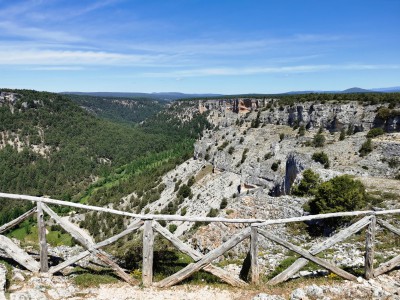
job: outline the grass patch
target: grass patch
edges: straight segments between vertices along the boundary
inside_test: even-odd
[[[197,182],[199,181],[207,175],[212,173],[213,167],[212,165],[207,165],[205,166],[197,173],[195,177],[195,181]]]
[[[10,286],[12,275],[12,267],[10,263],[4,260],[0,259],[0,264],[4,265],[5,266],[7,270],[6,279],[6,289]]]
[[[34,247],[38,247],[38,231],[37,226],[33,223],[29,222],[29,220],[26,220],[19,225],[19,227],[11,231],[7,235],[7,237],[17,239],[23,243],[21,244],[30,245]],[[50,245],[54,247],[62,245],[71,246],[73,245],[72,237],[68,234],[61,231],[55,230],[57,231],[51,231],[50,227],[47,227],[48,233],[46,236],[47,241]]]
[[[290,256],[283,260],[275,269],[275,270],[270,273],[266,275],[266,279],[269,280],[273,278],[285,270],[293,264],[298,258],[298,256]]]
[[[86,273],[82,273],[84,274],[79,274],[74,277],[73,280],[74,284],[80,287],[97,287],[101,284],[106,284],[117,283],[118,279],[108,274],[100,274]]]

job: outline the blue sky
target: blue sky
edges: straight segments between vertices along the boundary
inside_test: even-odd
[[[223,0],[105,0],[101,1],[45,0],[19,1],[0,0],[0,87],[19,88],[53,91],[100,91],[145,92],[175,91],[189,93],[273,93],[297,90],[338,90],[356,86],[366,88],[400,86],[400,0],[346,0],[284,0],[280,1],[256,0],[231,1]]]

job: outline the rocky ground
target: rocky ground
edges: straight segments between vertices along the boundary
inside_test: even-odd
[[[357,282],[325,280],[325,282],[321,281],[312,284],[302,281],[276,287],[266,286],[254,286],[243,289],[233,288],[226,286],[186,285],[182,285],[166,289],[134,287],[124,283],[108,284],[87,288],[81,288],[73,285],[71,278],[59,276],[33,276],[21,271],[13,272],[13,282],[6,292],[2,291],[5,283],[4,277],[6,272],[0,265],[0,299],[31,300],[51,300],[72,299],[76,300],[91,299],[139,300],[146,299],[162,300],[182,299],[201,300],[205,299],[228,300],[280,300],[284,299],[297,300],[361,299],[392,300],[400,299],[400,271],[395,271],[389,275],[384,275],[375,279],[365,280],[359,277]]]

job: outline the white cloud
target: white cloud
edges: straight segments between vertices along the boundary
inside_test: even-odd
[[[6,49],[4,47],[0,47],[0,65],[24,65],[59,66],[72,65],[76,66],[91,65],[113,65],[119,66],[146,65],[150,65],[164,61],[165,57],[161,55],[144,55],[126,54],[98,51],[66,50],[51,50],[29,49],[25,50],[12,48]]]
[[[266,67],[234,68],[209,68],[197,69],[183,70],[168,72],[161,72],[145,73],[144,76],[151,77],[171,77],[175,78],[212,76],[227,76],[244,75],[265,74],[282,73],[286,74],[295,73],[320,72],[324,71],[347,70],[396,70],[400,69],[400,65],[384,65],[362,64],[352,64],[332,65],[326,64],[328,65],[308,65],[288,66]]]
[[[25,70],[32,71],[79,71],[84,69],[83,67],[79,66],[39,66],[37,67],[30,67],[24,68]]]
[[[24,26],[20,26],[14,23],[6,21],[2,21],[0,24],[0,29],[1,31],[0,36],[8,36],[13,38],[17,37],[21,37],[25,38],[29,40],[42,41],[65,42],[78,42],[83,40],[81,37],[64,32],[60,31],[55,31],[34,27]]]

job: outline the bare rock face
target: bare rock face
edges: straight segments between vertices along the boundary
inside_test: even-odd
[[[0,300],[6,299],[5,296],[4,291],[5,293],[6,281],[7,270],[6,267],[2,264],[0,264]]]
[[[263,293],[261,293],[257,295],[251,300],[284,300],[284,298],[278,295],[271,295]]]

